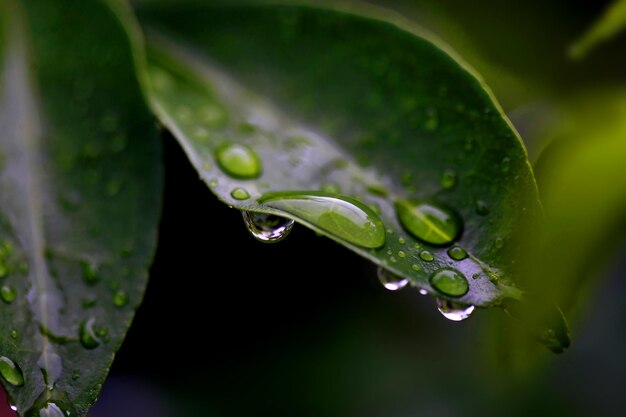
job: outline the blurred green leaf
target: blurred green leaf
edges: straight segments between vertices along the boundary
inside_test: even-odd
[[[518,251],[515,236],[521,224],[539,212],[534,180],[523,145],[480,80],[451,52],[415,25],[380,9],[354,5],[325,7],[284,2],[241,4],[230,2],[214,6],[193,2],[155,2],[138,10],[149,35],[153,105],[162,122],[174,133],[200,175],[222,201],[240,210],[288,216],[334,239],[395,274],[410,278],[413,284],[441,297],[431,286],[428,278],[443,267],[461,270],[471,285],[468,293],[454,301],[483,306],[497,304],[503,297],[520,295],[512,285],[509,272]],[[387,231],[386,245],[368,249],[294,211],[293,207],[260,204],[258,200],[269,192],[326,190],[356,198],[379,213]],[[258,175],[228,175],[214,154],[230,143],[258,154],[263,166]],[[422,202],[435,202],[452,219],[461,218],[458,242],[471,256],[456,262],[447,253],[447,241],[455,232],[436,222]],[[443,241],[414,238],[424,230],[409,223],[409,232],[399,223],[394,204],[398,207],[414,206],[413,215],[427,223]],[[329,211],[338,212],[336,203]]]
[[[85,415],[96,398],[116,352],[141,301],[147,281],[147,269],[153,256],[161,198],[160,146],[152,118],[142,96],[128,34],[120,22],[126,10],[103,1],[44,0],[21,2],[12,0],[0,2],[0,21],[6,29],[2,51],[3,72],[0,81],[0,306],[0,379],[20,415]]]
[[[626,28],[626,0],[615,0],[614,4],[608,8],[604,15],[579,39],[571,46],[568,52],[571,58],[578,60],[585,58],[589,52],[600,44],[612,38],[622,31]]]

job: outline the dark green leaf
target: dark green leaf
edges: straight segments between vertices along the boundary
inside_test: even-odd
[[[335,240],[398,275],[409,277],[413,284],[439,296],[428,280],[440,268],[457,268],[469,280],[469,291],[455,302],[485,306],[492,305],[504,297],[519,295],[511,280],[512,263],[518,251],[515,235],[526,219],[539,211],[534,180],[521,142],[480,80],[447,50],[422,31],[394,15],[364,7],[321,8],[313,5],[276,4],[241,5],[231,2],[213,7],[192,2],[166,3],[140,9],[141,20],[149,32],[153,105],[160,119],[177,137],[196,169],[218,197],[234,208],[288,216]],[[259,201],[265,194],[274,192],[303,194],[321,191],[355,198],[379,213],[387,231],[385,244],[371,249],[353,242],[290,209],[282,209]],[[424,213],[436,213],[424,207],[407,208],[408,202],[422,202],[453,213],[459,219],[458,230],[442,240],[418,239],[421,228],[410,222],[403,227],[396,214],[395,202],[406,213],[422,218]],[[215,161],[215,152],[228,144],[255,151],[263,163],[258,175],[242,176]],[[457,262],[447,255],[450,238],[458,236],[457,243],[471,255]],[[337,205],[330,204],[327,208],[335,214]],[[429,225],[443,225],[442,221],[430,221]],[[253,160],[242,156],[241,162]]]
[[[0,20],[5,29],[0,87],[0,285],[3,289],[0,304],[0,355],[8,360],[0,368],[0,379],[20,414],[38,415],[41,407],[54,416],[55,407],[83,417],[93,403],[142,297],[147,281],[147,270],[153,255],[161,197],[160,147],[153,120],[142,97],[129,38],[119,19],[125,10],[102,1],[43,0],[22,2],[3,0],[0,4]]]

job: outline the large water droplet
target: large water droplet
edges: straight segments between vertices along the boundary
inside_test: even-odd
[[[295,222],[290,219],[269,214],[244,211],[242,211],[244,221],[250,233],[258,240],[267,243],[275,243],[284,239],[291,231]]]
[[[398,200],[395,204],[397,215],[401,223],[409,233],[425,242],[435,245],[445,245],[454,241],[459,235],[461,231],[461,222],[458,216],[451,210],[435,204],[421,201],[414,201]]]
[[[444,268],[434,272],[430,278],[431,286],[441,293],[451,297],[460,297],[466,294],[469,290],[469,283],[463,274],[457,270]]]
[[[0,289],[0,297],[4,302],[9,304],[13,302],[14,301],[16,296],[16,292],[14,288],[7,285],[3,285]]]
[[[97,336],[96,331],[94,327],[95,321],[93,317],[83,321],[80,326],[80,341],[83,346],[87,349],[93,349],[97,348],[100,344],[100,340]]]
[[[14,386],[22,386],[24,383],[24,378],[22,372],[18,366],[10,359],[4,356],[0,356],[0,375],[5,381]]]
[[[250,148],[244,145],[231,143],[226,143],[219,146],[216,150],[215,154],[218,164],[223,171],[231,177],[243,179],[253,179],[259,177],[262,171],[262,163],[258,155]]]
[[[385,288],[390,291],[396,291],[401,289],[405,287],[409,283],[409,279],[394,274],[382,267],[378,267],[377,272],[378,279]]]
[[[474,305],[459,305],[444,299],[436,299],[437,308],[442,315],[447,319],[453,321],[461,321],[465,320],[471,316],[475,309]]]
[[[377,248],[384,245],[386,238],[384,225],[377,215],[368,207],[357,200],[351,198],[323,192],[295,191],[291,192],[270,193],[263,196],[259,202],[273,208],[278,209],[297,217],[312,226],[335,236],[352,244],[367,248]]]

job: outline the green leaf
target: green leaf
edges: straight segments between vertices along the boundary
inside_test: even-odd
[[[216,6],[186,2],[184,6],[172,2],[143,7],[138,13],[149,35],[153,107],[163,123],[174,133],[200,175],[221,200],[239,210],[285,215],[335,240],[397,275],[409,277],[414,285],[459,303],[486,306],[496,304],[504,297],[520,295],[511,282],[511,264],[518,250],[515,234],[526,217],[531,217],[539,211],[534,180],[522,143],[481,81],[441,44],[410,23],[378,9],[362,7],[323,7],[290,3],[243,5],[233,2]],[[384,245],[351,242],[345,221],[347,211],[335,217],[354,198],[378,214],[387,231]],[[440,268],[456,268],[469,280],[469,292],[459,297],[438,293],[428,281]],[[215,159],[224,145],[238,147],[241,157],[238,163],[247,164],[253,160],[244,149],[258,155],[262,166],[256,174],[244,177]],[[447,254],[453,236],[470,256],[457,262]],[[451,236],[431,228],[450,227],[437,213],[446,212],[459,221]],[[266,202],[270,192],[294,197],[280,207]],[[397,219],[396,202],[403,215],[414,216],[417,224]],[[374,243],[376,222],[352,222],[368,226]],[[320,207],[325,207],[332,219],[321,219]]]
[[[129,37],[121,22],[125,12],[120,6],[98,1],[43,0],[20,2],[11,0],[0,3],[0,21],[5,29],[0,87],[0,282],[2,288],[0,304],[0,379],[20,415],[58,415],[85,415],[95,399],[143,295],[147,280],[147,269],[153,256],[161,199],[161,177],[160,146],[152,118],[142,96]]]
[[[610,6],[602,17],[579,39],[570,47],[569,52],[570,57],[577,60],[582,59],[593,49],[600,44],[605,42],[615,36],[626,28],[626,0],[615,0],[615,2]]]

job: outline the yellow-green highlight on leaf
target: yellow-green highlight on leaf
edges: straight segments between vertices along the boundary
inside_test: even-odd
[[[610,6],[602,17],[578,40],[569,48],[568,52],[570,57],[576,60],[580,60],[586,57],[590,51],[600,44],[609,40],[618,34],[626,28],[626,0],[615,0],[614,4]]]

